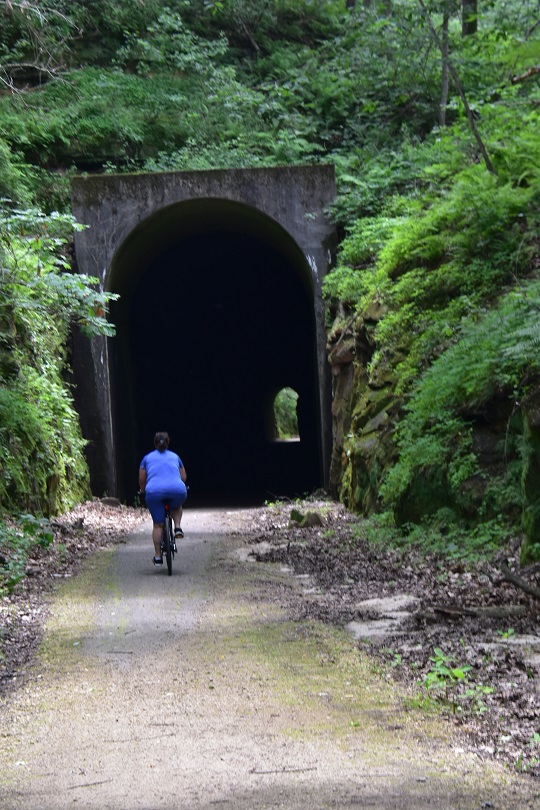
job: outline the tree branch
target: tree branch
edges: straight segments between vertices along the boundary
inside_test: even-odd
[[[479,132],[476,126],[473,113],[469,105],[462,85],[458,75],[448,56],[446,56],[446,64],[448,69],[465,109],[469,125],[481,152],[487,170],[492,174],[496,174],[495,170]],[[430,16],[423,0],[418,0],[420,6],[426,18],[431,35],[444,58],[444,46],[433,24]]]
[[[512,84],[516,84],[526,80],[532,76],[540,73],[540,66],[532,66],[526,71],[522,74],[514,76],[510,79]]]
[[[36,0],[0,0],[0,9],[4,8],[6,13],[19,14],[29,20],[26,24],[28,40],[33,50],[34,62],[6,63],[0,65],[0,85],[4,85],[12,92],[17,93],[21,91],[15,85],[13,74],[17,71],[32,69],[41,75],[46,74],[52,79],[64,68],[54,56],[53,48],[59,49],[64,46],[68,38],[63,36],[55,42],[48,43],[43,37],[42,29],[51,17],[59,19],[68,26],[70,30],[80,35],[81,31],[71,19],[61,12],[53,8],[41,9]]]
[[[330,363],[332,362],[332,358],[335,352],[340,345],[344,339],[347,332],[350,327],[359,316],[361,311],[360,309],[355,311],[353,315],[342,329],[340,336],[334,345],[330,349],[327,356]]]
[[[507,563],[501,563],[500,568],[504,578],[506,581],[510,582],[518,587],[526,593],[540,600],[540,589],[534,586],[513,572],[509,567]]]
[[[257,53],[260,53],[260,48],[247,27],[245,23],[246,22],[242,22],[242,27],[246,35],[252,46]]]
[[[442,37],[441,44],[442,66],[441,96],[439,118],[439,122],[441,126],[446,126],[446,110],[448,102],[449,80],[448,58],[449,56],[449,16],[446,12],[443,17]]]
[[[17,10],[23,14],[30,12],[34,13],[42,23],[46,19],[47,15],[55,15],[63,20],[73,27],[75,27],[74,23],[64,14],[57,10],[50,8],[45,11],[39,8],[37,2],[30,2],[27,0],[22,0],[22,2],[17,2],[14,0],[0,0],[0,7],[3,6],[9,11]]]

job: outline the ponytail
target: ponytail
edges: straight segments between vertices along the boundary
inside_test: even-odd
[[[154,439],[154,443],[155,447],[159,452],[163,452],[168,449],[170,438],[167,432],[156,432]]]

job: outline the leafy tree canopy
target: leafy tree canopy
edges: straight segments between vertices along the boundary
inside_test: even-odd
[[[31,352],[23,363],[22,354],[0,382],[7,399],[35,384],[47,361],[30,345],[56,355],[57,380],[65,371],[65,328],[73,317],[88,328],[106,329],[100,310],[107,304],[91,281],[66,274],[65,236],[53,236],[60,221],[53,211],[69,212],[69,176],[75,172],[217,168],[331,161],[336,166],[338,194],[330,212],[340,235],[338,262],[325,283],[330,325],[336,334],[348,323],[361,324],[370,353],[365,371],[368,386],[393,392],[392,418],[400,426],[368,475],[377,502],[395,510],[417,472],[428,475],[444,444],[450,489],[458,496],[479,471],[471,430],[478,413],[495,394],[520,402],[534,388],[537,371],[534,354],[538,289],[540,32],[537,3],[530,0],[459,2],[455,0],[400,0],[351,3],[341,0],[137,0],[4,0],[0,5],[0,194],[7,199],[3,221],[4,247],[3,329]],[[494,516],[510,486],[515,496],[527,461],[515,442],[513,461],[521,471],[499,487],[482,489],[482,508]],[[359,438],[354,426],[344,449],[346,482],[355,479]],[[54,351],[47,343],[50,325],[60,318]],[[25,410],[19,421],[22,442],[33,415]],[[36,339],[31,338],[30,308],[39,313]],[[7,403],[0,427],[19,410]],[[15,482],[2,496],[17,499]]]

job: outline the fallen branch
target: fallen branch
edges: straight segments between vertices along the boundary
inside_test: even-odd
[[[526,593],[540,600],[540,589],[534,586],[513,572],[506,563],[502,563],[500,567],[504,579],[518,587]]]
[[[540,73],[540,66],[532,66],[526,71],[522,74],[514,76],[510,79],[512,84],[516,84],[526,80],[532,76]]]
[[[469,607],[449,606],[434,606],[433,610],[437,613],[453,617],[470,616],[499,619],[522,616],[527,612],[525,605],[505,605],[503,606],[473,606]]]
[[[525,605],[504,605],[502,606],[486,606],[471,608],[473,615],[488,618],[503,619],[513,617],[525,616],[527,612],[527,609]]]
[[[444,615],[452,617],[456,616],[459,617],[466,615],[474,615],[471,609],[465,607],[447,606],[433,606],[433,611],[436,613],[441,613]]]
[[[535,562],[523,568],[522,572],[528,576],[531,575],[535,575],[540,574],[540,562]]]

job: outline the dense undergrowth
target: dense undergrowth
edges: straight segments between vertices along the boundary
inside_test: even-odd
[[[392,405],[400,417],[395,433],[395,464],[381,470],[375,485],[382,505],[399,510],[401,500],[409,501],[418,480],[425,491],[424,514],[451,506],[462,515],[491,521],[500,516],[510,532],[515,526],[502,513],[516,514],[522,502],[523,455],[525,451],[520,405],[538,379],[539,251],[538,241],[540,198],[539,150],[534,135],[537,121],[513,137],[515,155],[495,156],[495,167],[500,160],[499,174],[490,173],[482,164],[465,165],[453,175],[451,182],[416,195],[414,201],[394,197],[388,206],[403,207],[357,223],[341,244],[340,264],[325,282],[328,294],[357,308],[357,327],[365,332],[371,348],[363,387],[386,388],[392,393]],[[488,475],[482,468],[481,454],[475,449],[475,427],[496,400],[506,426],[499,440],[500,469]],[[481,497],[463,489],[467,483],[483,477]],[[370,325],[370,313],[375,304],[384,315]],[[357,437],[354,431],[349,440],[352,448]]]
[[[15,515],[23,511],[26,516],[0,529],[0,589],[3,576],[13,585],[17,582],[32,542],[42,542],[40,518],[57,513],[88,497],[90,490],[82,437],[67,374],[68,338],[70,326],[75,325],[88,332],[113,332],[104,315],[110,295],[93,290],[94,279],[67,272],[68,264],[63,251],[76,225],[69,215],[45,215],[38,211],[9,209],[0,218],[0,255],[2,262],[2,295],[0,299],[0,504],[4,513]]]
[[[8,513],[62,509],[88,492],[83,443],[69,389],[68,327],[74,318],[88,328],[105,329],[107,296],[88,279],[75,279],[65,271],[67,233],[56,234],[58,211],[69,214],[69,179],[75,173],[221,168],[328,162],[336,166],[338,193],[331,212],[340,240],[336,267],[326,280],[330,345],[346,337],[354,344],[354,383],[343,424],[336,426],[332,488],[353,510],[388,513],[405,534],[420,525],[466,538],[480,535],[497,544],[525,530],[525,558],[540,555],[540,440],[533,412],[540,378],[538,354],[540,145],[538,141],[540,40],[535,3],[509,1],[480,5],[475,34],[463,35],[459,2],[346,3],[342,0],[195,0],[98,2],[49,0],[42,3],[0,5],[0,194],[3,198],[0,399],[1,464],[0,507]],[[442,59],[440,44],[448,47],[449,59]],[[22,233],[13,225],[25,219]]]

